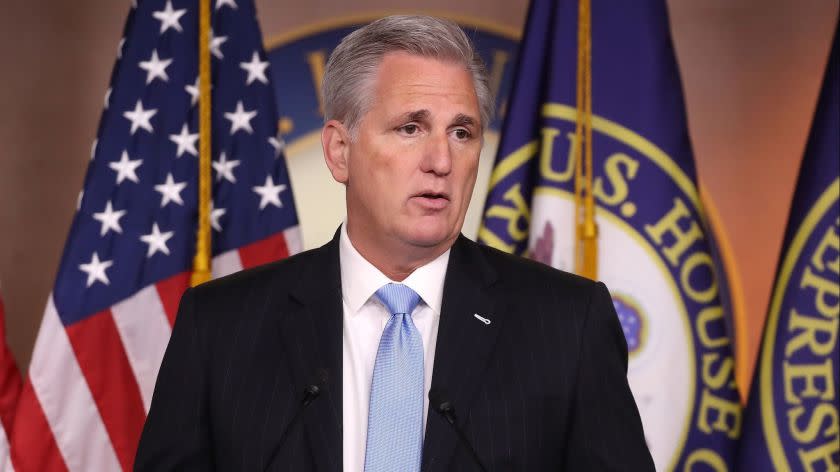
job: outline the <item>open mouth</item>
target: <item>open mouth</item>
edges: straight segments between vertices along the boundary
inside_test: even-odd
[[[431,210],[439,210],[444,208],[448,205],[450,200],[448,195],[444,193],[432,192],[423,192],[414,196],[414,200],[420,204],[421,206]]]
[[[448,201],[449,199],[448,195],[443,193],[426,192],[419,194],[415,196],[428,199],[438,200],[436,199],[442,199]]]

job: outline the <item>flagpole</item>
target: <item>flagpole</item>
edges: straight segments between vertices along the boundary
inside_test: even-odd
[[[595,206],[593,190],[592,117],[591,66],[591,17],[590,0],[579,0],[578,18],[577,102],[575,156],[575,218],[574,222],[575,234],[575,272],[593,280],[597,278],[597,243],[598,229],[595,219]]]
[[[211,120],[210,31],[210,0],[199,0],[199,39],[198,44],[199,64],[199,190],[198,221],[196,239],[196,249],[193,262],[193,271],[190,285],[194,286],[209,280],[211,275],[211,246],[210,217],[211,191]]]

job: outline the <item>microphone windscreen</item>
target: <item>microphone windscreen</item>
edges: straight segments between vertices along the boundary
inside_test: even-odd
[[[432,388],[434,389],[430,389],[428,396],[431,407],[440,413],[444,413],[452,410],[452,406],[445,395],[445,392],[436,388]]]

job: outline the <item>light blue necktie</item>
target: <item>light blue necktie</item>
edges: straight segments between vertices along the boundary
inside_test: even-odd
[[[392,314],[388,321],[380,340],[375,363],[370,398],[364,472],[416,472],[420,470],[422,453],[423,433],[424,377],[424,356],[422,339],[410,316],[421,297],[406,285],[389,283],[375,293]]]

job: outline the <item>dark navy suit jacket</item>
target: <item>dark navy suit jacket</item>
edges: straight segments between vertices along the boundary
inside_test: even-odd
[[[459,424],[488,470],[654,471],[636,406],[626,380],[627,347],[607,289],[601,284],[476,244],[461,236],[452,248],[445,283],[431,388],[453,405]],[[338,236],[324,246],[275,263],[241,272],[186,291],[158,378],[151,407],[137,453],[135,470],[308,471],[342,471],[342,305]],[[451,426],[430,406],[423,452],[423,471],[470,471],[479,469]],[[322,394],[302,411],[301,421],[292,427],[286,441],[278,448],[280,436],[299,407],[304,388],[322,372],[328,373]],[[474,317],[474,313],[492,321],[488,325]]]

